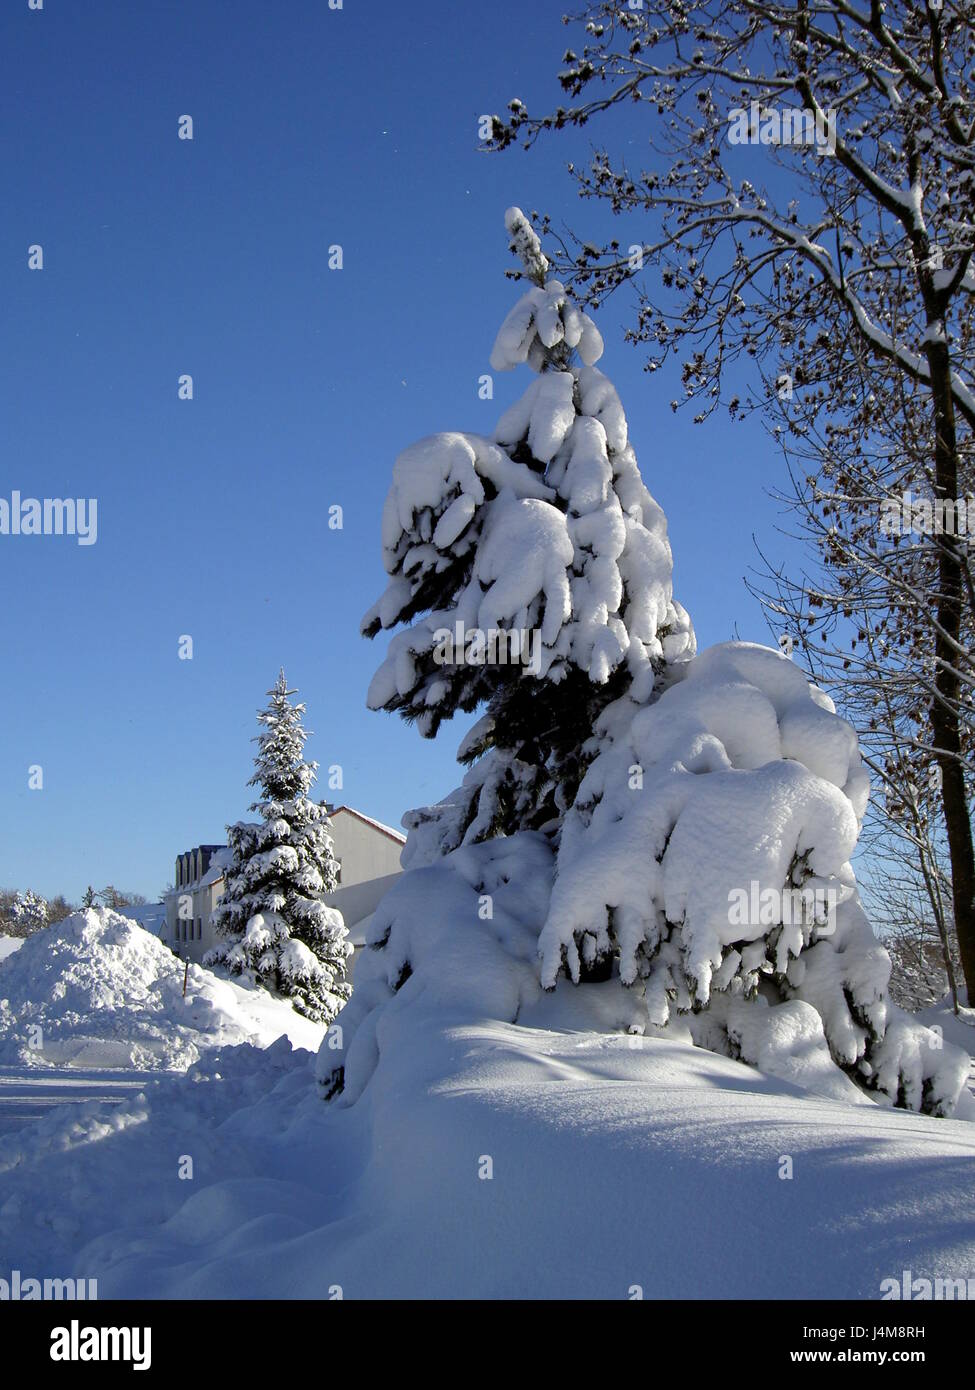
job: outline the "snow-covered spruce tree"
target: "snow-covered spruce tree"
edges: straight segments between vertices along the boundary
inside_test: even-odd
[[[337,886],[337,869],[325,805],[308,798],[319,765],[303,760],[303,748],[309,733],[301,726],[306,705],[290,703],[295,691],[288,688],[283,669],[269,695],[270,705],[257,715],[263,731],[254,739],[260,746],[249,785],[260,788],[260,798],[249,807],[261,816],[258,822],[240,822],[227,827],[232,860],[227,872],[225,893],[214,911],[214,925],[226,939],[206,955],[206,964],[224,964],[234,973],[250,970],[263,985],[288,998],[299,1013],[319,1023],[329,1023],[352,995],[345,977],[347,958],[352,954],[341,913],[325,904],[323,897]]]
[[[595,327],[553,278],[531,225],[513,208],[506,228],[533,284],[502,325],[491,360],[497,370],[527,362],[538,374],[526,393],[499,421],[492,440],[460,433],[433,436],[398,456],[382,524],[388,591],[363,622],[368,634],[403,623],[369,691],[369,705],[399,711],[431,735],[444,717],[485,704],[488,711],[460,747],[470,769],[461,787],[437,806],[409,813],[403,876],[379,905],[344,1030],[351,1042],[344,1064],[323,1048],[319,1071],[328,1091],[354,1101],[377,1062],[385,1009],[448,999],[485,1017],[520,1019],[563,980],[593,982],[591,1026],[680,1036],[829,1094],[847,1094],[841,1071],[887,1103],[950,1115],[965,1085],[969,1059],[897,1011],[886,994],[891,962],[862,911],[850,862],[869,791],[854,730],[785,654],[749,643],[726,643],[696,655],[690,621],[672,596],[672,567],[664,517],[640,478],[617,393],[595,366],[603,348]],[[445,660],[444,633],[529,628],[537,638],[531,667],[488,661],[480,644]]]
[[[599,332],[553,279],[535,233],[519,209],[510,209],[505,224],[532,287],[507,316],[490,359],[496,371],[527,363],[538,375],[520,400],[501,417],[492,439],[455,431],[426,438],[398,456],[383,518],[384,563],[391,580],[385,594],[362,622],[367,636],[403,623],[369,689],[368,706],[399,711],[430,738],[453,713],[487,706],[458,755],[473,767],[461,790],[438,809],[414,813],[413,827],[435,821],[425,840],[441,855],[457,845],[526,827],[557,827],[585,769],[584,747],[600,709],[626,689],[640,700],[649,698],[665,662],[689,656],[695,646],[689,618],[671,594],[672,561],[663,513],[642,483],[617,393],[595,364],[604,349]],[[490,634],[518,634],[500,653],[514,660],[492,659]]]

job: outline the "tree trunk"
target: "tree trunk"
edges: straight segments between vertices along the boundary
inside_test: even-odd
[[[951,642],[960,640],[963,597],[963,581],[956,536],[936,534],[938,565],[937,619],[942,630],[935,633],[936,670],[934,683],[938,694],[932,701],[931,722],[935,754],[942,775],[941,794],[951,867],[954,920],[969,1003],[975,1002],[975,861],[970,813],[967,800],[958,709],[962,685],[954,671],[959,661]],[[958,497],[958,470],[953,396],[950,387],[950,361],[946,342],[939,340],[925,344],[931,376],[935,427],[936,498],[951,499]]]
[[[939,867],[933,854],[929,858],[927,844],[921,844],[921,869],[930,906],[935,919],[941,949],[944,968],[948,981],[953,1013],[957,1016],[959,1011],[959,1003],[957,983],[945,915],[944,895],[941,890]],[[919,954],[923,955],[923,937]]]

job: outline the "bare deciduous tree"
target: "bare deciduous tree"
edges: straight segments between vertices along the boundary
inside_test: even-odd
[[[570,126],[586,127],[612,108],[629,107],[650,141],[647,165],[635,168],[596,148],[587,169],[573,169],[582,196],[606,199],[615,212],[641,216],[641,242],[597,247],[568,235],[555,268],[594,304],[622,284],[635,284],[640,301],[630,339],[649,346],[651,370],[675,356],[681,363],[684,403],[693,403],[701,420],[723,400],[734,417],[751,408],[725,389],[730,367],[741,359],[753,362],[772,391],[797,401],[805,421],[845,416],[854,439],[867,439],[876,423],[878,380],[884,404],[901,399],[905,428],[925,440],[933,501],[958,499],[975,419],[972,300],[975,289],[975,102],[973,0],[924,5],[898,0],[643,0],[633,5],[616,2],[590,5],[575,21],[586,35],[580,52],[568,50],[560,80],[573,104],[536,118],[518,98],[494,125],[495,148]],[[929,552],[935,573],[923,590],[933,665],[915,674],[930,685],[924,745],[940,770],[939,809],[950,865],[953,916],[969,995],[975,999],[975,875],[963,710],[970,691],[964,615],[972,596],[965,549],[955,534],[941,534]],[[660,272],[649,289],[645,271]]]

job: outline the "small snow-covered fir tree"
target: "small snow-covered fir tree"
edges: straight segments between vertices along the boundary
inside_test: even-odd
[[[318,764],[304,761],[303,750],[308,733],[302,726],[305,704],[290,702],[296,691],[288,688],[283,669],[269,694],[271,703],[257,715],[263,731],[254,739],[259,745],[254,774],[247,784],[260,788],[260,798],[249,807],[260,815],[258,822],[240,822],[227,827],[232,860],[226,875],[226,889],[213,914],[214,925],[226,939],[206,955],[206,963],[225,964],[234,974],[249,970],[262,984],[290,999],[296,1011],[319,1023],[329,1023],[352,994],[345,977],[347,959],[353,952],[341,914],[326,904],[323,897],[337,887],[338,873],[325,804],[309,799]]]
[[[911,1109],[951,1115],[966,1084],[968,1057],[900,1014],[887,996],[891,962],[861,907],[850,861],[870,791],[854,730],[784,653],[747,643],[724,643],[697,655],[690,619],[672,595],[672,561],[663,513],[642,483],[618,395],[595,365],[603,346],[595,326],[553,277],[534,231],[519,209],[510,209],[505,226],[531,286],[506,317],[490,360],[497,371],[527,364],[537,375],[523,397],[502,416],[491,438],[456,432],[427,438],[398,456],[382,521],[387,591],[363,621],[367,636],[401,624],[369,689],[369,706],[398,711],[431,737],[445,717],[485,705],[487,711],[461,745],[459,757],[471,766],[461,787],[436,806],[408,813],[403,878],[381,902],[348,1026],[354,1095],[376,1062],[377,1015],[393,998],[468,997],[480,1015],[514,1019],[534,995],[571,981],[613,981],[619,995],[604,1008],[631,1034],[678,1028],[697,1043],[789,1078],[842,1069],[863,1088]],[[535,658],[530,665],[489,659],[482,643],[448,654],[443,634],[495,629],[531,632]],[[346,1084],[346,1066],[322,1051],[321,1076],[331,1094]]]

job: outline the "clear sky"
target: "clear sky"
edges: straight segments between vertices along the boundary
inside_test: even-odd
[[[395,454],[420,436],[451,427],[489,433],[503,408],[530,383],[528,370],[498,379],[493,402],[476,396],[496,331],[514,298],[502,215],[509,204],[541,209],[593,239],[620,232],[601,206],[579,201],[564,165],[587,151],[578,134],[492,156],[478,147],[477,118],[519,95],[533,108],[558,104],[564,0],[492,0],[492,4],[347,0],[339,12],[318,0],[45,0],[42,11],[8,0],[0,14],[3,215],[0,225],[0,288],[6,315],[0,350],[0,495],[98,498],[98,538],[1,536],[0,885],[79,897],[90,881],[158,895],[180,850],[224,839],[224,823],[246,814],[256,712],[280,665],[308,704],[309,756],[343,767],[344,789],[319,793],[396,825],[405,809],[439,799],[458,783],[456,720],[432,742],[363,702],[385,639],[362,640],[358,620],[383,589],[379,520]],[[777,510],[763,490],[783,483],[783,465],[756,424],[730,426],[725,416],[698,428],[667,404],[678,392],[676,370],[646,376],[641,353],[621,340],[630,305],[619,299],[598,316],[607,349],[600,364],[619,388],[646,483],[669,515],[679,597],[692,614],[701,645],[735,635],[767,641],[765,621],[741,579],[755,561],[752,534],[774,550]],[[647,142],[636,107],[600,129],[634,161]],[[178,400],[178,377],[192,373],[194,400]],[[44,270],[28,270],[28,246],[43,246]],[[344,268],[328,269],[328,246],[342,245]],[[178,139],[180,116],[193,116],[193,141]],[[343,530],[328,529],[331,505],[343,507]],[[180,636],[193,637],[193,660],[179,660]],[[30,766],[43,768],[43,788],[29,789]]]

